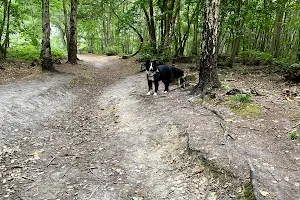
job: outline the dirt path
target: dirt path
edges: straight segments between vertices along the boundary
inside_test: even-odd
[[[187,145],[187,137],[185,128],[189,125],[186,117],[179,114],[187,108],[179,103],[184,100],[182,90],[174,91],[172,95],[161,95],[156,98],[145,96],[144,74],[136,74],[137,64],[131,61],[123,61],[113,57],[101,58],[89,55],[79,57],[85,65],[74,66],[66,65],[57,68],[64,73],[44,76],[39,79],[0,86],[1,96],[0,104],[1,114],[1,155],[0,166],[2,184],[0,188],[0,197],[6,199],[214,199],[218,198],[230,199],[230,195],[235,197],[238,184],[233,184],[230,178],[214,177],[212,173],[204,167],[200,160],[186,151]],[[219,188],[220,181],[226,185]],[[92,65],[97,68],[92,68],[87,65]]]
[[[295,160],[299,154],[297,143],[288,143],[288,150],[286,141],[259,134],[255,128],[261,127],[261,134],[268,130],[268,121],[252,121],[240,120],[230,125],[230,134],[237,140],[229,140],[224,137],[219,118],[207,110],[193,102],[187,91],[174,88],[169,94],[160,94],[156,97],[144,95],[147,89],[144,73],[138,73],[138,65],[131,60],[121,60],[115,57],[102,57],[90,55],[80,55],[80,64],[75,66],[65,64],[57,67],[61,74],[49,74],[34,80],[25,81],[0,86],[0,143],[3,147],[0,151],[0,168],[2,185],[0,185],[0,199],[112,199],[230,199],[240,198],[247,189],[243,187],[249,182],[249,159],[257,171],[258,188],[266,195],[266,199],[299,199],[299,166]],[[287,150],[284,154],[290,156],[282,164],[278,158]]]

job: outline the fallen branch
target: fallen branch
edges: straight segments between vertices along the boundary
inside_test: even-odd
[[[91,198],[96,191],[100,186],[99,184],[93,191],[90,196],[85,200],[87,200],[91,199]]]
[[[234,139],[228,132],[228,126],[223,124],[221,121],[220,125],[222,128],[223,129],[225,138],[230,137],[233,141]]]
[[[255,199],[258,200],[264,200],[264,198],[261,194],[259,189],[256,177],[256,171],[251,161],[249,160],[251,159],[248,159],[248,163],[250,168],[250,178],[252,186],[254,191]]]
[[[234,136],[233,138],[228,132],[228,126],[226,125],[225,117],[224,116],[220,114],[220,112],[214,109],[211,109],[204,105],[204,103],[202,103],[202,106],[206,109],[212,112],[213,113],[219,118],[223,121],[225,122],[225,123],[224,125],[221,121],[220,125],[222,128],[223,129],[225,138],[227,139],[227,137],[229,137],[233,140],[234,140]]]
[[[295,125],[290,129],[293,129],[299,126],[300,124],[300,123],[299,123]]]
[[[53,163],[51,162],[57,157],[53,157],[49,162],[47,166],[47,167],[51,165],[49,164]]]
[[[74,165],[73,163],[67,170],[62,177],[64,177]]]
[[[23,176],[21,177],[24,179],[29,180],[33,182],[36,180]]]
[[[299,126],[300,126],[300,121],[299,123],[295,125],[286,132],[289,133],[292,131],[294,130],[292,129],[294,129]]]

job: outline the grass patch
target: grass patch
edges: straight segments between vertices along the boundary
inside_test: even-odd
[[[299,121],[300,119],[300,114],[296,114],[290,117],[291,121]]]
[[[245,104],[247,103],[251,103],[253,102],[252,97],[252,95],[250,94],[237,94],[233,96],[232,97],[233,101],[238,102],[236,103],[241,103]]]
[[[203,99],[201,98],[200,98],[195,101],[194,102],[195,104],[200,105],[203,103]]]
[[[257,119],[261,114],[261,106],[258,105],[253,103],[252,96],[249,94],[239,94],[232,96],[226,100],[225,101],[225,105],[226,105],[230,108],[232,112],[239,116],[240,116],[244,119]]]
[[[249,185],[248,183],[244,189],[244,193],[243,191],[244,197],[245,199],[248,200],[254,200],[256,199],[255,196],[253,187],[250,182]]]
[[[289,135],[289,137],[291,140],[295,140],[299,139],[299,135],[296,131],[292,131]]]

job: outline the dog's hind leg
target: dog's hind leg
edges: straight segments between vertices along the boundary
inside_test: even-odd
[[[164,93],[167,93],[169,90],[169,81],[167,80],[163,80],[163,82],[165,86]]]

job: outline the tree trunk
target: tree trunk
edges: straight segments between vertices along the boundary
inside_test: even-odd
[[[241,36],[242,32],[242,28],[244,23],[244,15],[243,17],[240,16],[242,0],[238,0],[238,2],[236,10],[236,15],[237,15],[239,19],[235,24],[236,29],[235,32],[235,37],[232,46],[230,58],[228,60],[225,66],[232,67],[235,60],[235,58],[238,52],[240,41]],[[241,19],[242,17],[243,19]]]
[[[211,92],[213,88],[217,88],[221,85],[218,79],[217,70],[217,55],[216,51],[217,41],[218,18],[219,10],[220,0],[205,0],[204,16],[203,27],[202,39],[201,52],[199,72],[199,81],[191,93],[194,94],[201,94],[203,98],[207,94]]]
[[[48,70],[52,71],[54,69],[53,66],[51,53],[50,38],[50,23],[49,4],[49,0],[43,0],[42,3],[42,29],[43,33],[42,42],[42,67],[44,70]]]
[[[71,7],[70,24],[70,38],[68,56],[68,61],[72,64],[77,64],[77,0],[71,0]]]
[[[65,33],[66,43],[65,43],[67,48],[67,52],[69,48],[70,35],[69,31],[68,18],[67,10],[66,5],[66,0],[63,0],[63,4],[64,20],[64,24],[65,28],[64,33]]]
[[[8,32],[9,22],[9,18],[6,23],[6,18],[8,17],[10,8],[11,1],[9,2],[6,0],[4,0],[3,3],[3,16],[1,25],[0,30],[0,59],[5,58],[6,56],[6,50],[5,46],[6,40],[7,37],[3,37],[3,34],[7,35],[7,31],[6,34],[4,30],[5,28],[5,22],[6,24],[6,29]],[[2,39],[4,39],[3,43],[2,40]]]
[[[137,51],[131,55],[129,56],[132,57],[138,54],[142,48],[143,46],[144,41],[143,37],[135,27],[129,23],[127,23],[128,22],[122,20],[117,14],[117,13],[113,11],[113,12],[118,19],[123,23],[125,23],[132,29],[133,29],[133,30],[138,36],[140,40],[140,45]]]
[[[298,27],[298,32],[297,30],[298,34],[298,40],[297,38],[298,42],[297,40],[296,53],[296,58],[299,63],[300,61],[300,27]],[[298,8],[296,16],[299,17],[300,17],[300,10],[299,12],[300,8],[299,10],[300,6],[300,2],[299,1],[298,5],[297,9]]]
[[[8,1],[6,0],[3,1],[4,6],[3,11],[3,16],[1,25],[0,30],[0,38],[1,40],[2,39],[2,37],[4,30],[5,23],[7,15],[7,9]],[[0,40],[0,42],[2,41]]]
[[[280,0],[282,1],[278,1],[276,11],[276,15],[274,25],[274,33],[272,47],[273,51],[273,55],[274,57],[278,57],[280,53],[280,44],[282,28],[282,20],[283,20],[285,4],[286,4],[287,0]]]
[[[142,8],[144,12],[146,18],[148,31],[149,33],[150,43],[152,50],[152,51],[155,55],[157,53],[156,44],[156,35],[155,28],[154,17],[153,0],[149,0],[149,15],[144,5]]]
[[[8,5],[7,12],[7,22],[6,33],[4,42],[3,47],[4,45],[4,58],[8,57],[7,56],[7,49],[9,45],[9,33],[10,29],[9,31],[10,18],[10,14],[11,0],[10,0]]]
[[[198,43],[199,43],[198,39],[198,35],[199,23],[198,18],[197,18],[193,26],[194,32],[193,38],[192,51],[192,55],[198,55]]]

